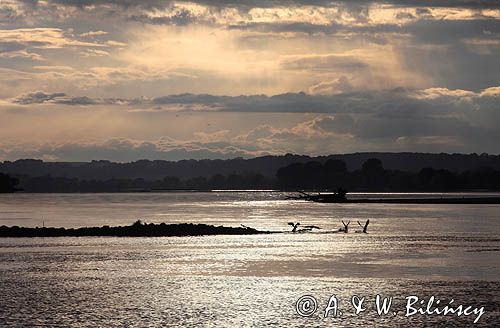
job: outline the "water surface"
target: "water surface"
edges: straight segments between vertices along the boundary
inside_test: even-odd
[[[405,297],[412,294],[427,298],[433,295],[460,303],[486,307],[478,326],[498,326],[500,318],[500,205],[482,205],[320,204],[297,201],[284,201],[281,193],[219,192],[215,193],[62,194],[28,194],[0,195],[0,224],[27,226],[59,226],[72,227],[129,224],[138,218],[151,222],[188,222],[235,226],[243,224],[263,230],[284,231],[291,229],[286,222],[294,221],[321,226],[325,230],[335,230],[341,226],[340,220],[351,221],[351,233],[279,234],[269,235],[138,238],[82,237],[0,239],[0,325],[8,327],[29,326],[91,327],[96,326],[176,327],[180,326],[245,327],[282,326],[415,326],[471,326],[474,317],[404,316],[403,312],[395,316],[376,316],[372,308],[359,317],[353,314],[348,302],[352,295],[366,296],[370,301],[376,293],[394,297],[394,308],[403,311]],[[318,299],[319,309],[313,316],[304,319],[295,312],[295,301],[306,293]],[[321,311],[332,294],[336,294],[345,313],[341,318],[323,318]],[[369,234],[354,233],[360,229],[356,222],[370,218]],[[389,194],[375,197],[394,197]]]

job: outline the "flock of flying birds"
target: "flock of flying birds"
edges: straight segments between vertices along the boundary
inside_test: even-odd
[[[308,225],[302,226],[299,230],[300,222],[288,222],[288,225],[292,226],[293,228],[291,232],[295,233],[296,232],[308,232],[314,230],[312,229],[317,229],[321,230],[323,228],[313,225]],[[348,233],[349,229],[349,225],[351,222],[350,220],[346,223],[342,220],[343,227],[339,228],[338,230],[330,231],[328,232],[333,233],[341,232]],[[363,229],[361,230],[357,230],[354,232],[359,233],[367,233],[367,228],[370,222],[369,218],[364,225],[363,225],[358,221],[357,220],[358,225]]]

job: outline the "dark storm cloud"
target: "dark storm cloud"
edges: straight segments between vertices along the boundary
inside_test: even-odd
[[[247,23],[243,22],[236,25],[229,25],[227,28],[230,30],[249,30],[263,32],[283,33],[284,32],[297,32],[309,34],[318,33],[332,34],[338,32],[347,31],[348,27],[343,25],[334,23],[330,24],[316,24],[299,22],[295,23],[284,23],[280,22],[266,23],[259,22],[257,23],[253,22]]]
[[[287,93],[273,96],[255,95],[246,96],[246,95],[230,97],[226,96],[200,95],[186,94],[167,96],[156,98],[152,101],[158,105],[167,104],[202,105],[206,105],[217,108],[221,111],[232,112],[289,112],[293,113],[302,112],[332,112],[331,101],[320,97],[308,95],[304,93]]]
[[[363,26],[340,24],[336,23],[326,24],[300,23],[283,23],[279,22],[269,23],[244,23],[237,25],[232,25],[228,27],[229,29],[250,30],[279,33],[286,32],[297,32],[309,34],[320,33],[330,34],[341,33],[358,33],[363,34],[386,33],[408,34],[414,36],[416,40],[425,43],[449,43],[469,37],[488,37],[485,33],[490,33],[494,35],[500,33],[500,25],[497,20],[493,19],[461,20],[441,20],[421,19],[403,25],[399,24],[375,24]]]
[[[500,113],[498,107],[500,96],[500,87],[494,87],[477,92],[439,88],[416,90],[397,89],[385,91],[369,91],[327,95],[311,95],[303,93],[289,93],[272,96],[259,95],[247,96],[220,96],[205,94],[180,94],[148,99],[121,100],[122,108],[151,108],[143,116],[151,118],[155,112],[162,113],[164,109],[181,104],[186,111],[190,108],[208,108],[212,111],[246,113],[309,113],[308,119],[293,126],[277,127],[276,122],[270,121],[264,125],[256,126],[250,132],[220,131],[213,133],[195,133],[194,139],[178,140],[167,138],[151,141],[127,139],[113,139],[103,142],[86,143],[70,142],[54,145],[47,145],[30,150],[29,157],[81,160],[104,158],[121,161],[149,158],[180,159],[187,158],[222,158],[281,153],[291,151],[302,152],[314,145],[314,152],[320,153],[331,152],[333,145],[343,151],[355,151],[360,149],[381,150],[394,150],[494,152],[498,147]],[[60,108],[77,103],[102,104],[113,100],[90,99],[85,97],[71,97],[62,93],[46,93],[38,92],[17,97],[15,103],[34,106],[43,103]],[[140,111],[131,113],[126,111],[115,111],[136,120],[142,115]],[[9,158],[19,158],[21,150],[10,149],[5,156]],[[30,110],[18,115],[30,115]]]
[[[22,105],[41,104],[45,103],[65,105],[78,105],[82,106],[93,105],[102,105],[125,104],[131,103],[136,100],[124,100],[116,98],[100,99],[102,98],[91,98],[86,96],[82,96],[72,97],[66,94],[61,92],[55,93],[46,93],[42,91],[37,91],[20,95],[12,100],[12,102],[18,104]]]
[[[468,8],[500,8],[500,3],[495,0],[423,0],[419,1],[407,0],[384,0],[380,1],[362,0],[346,0],[342,1],[322,0],[196,0],[182,1],[176,2],[187,2],[200,4],[217,7],[225,7],[260,8],[284,6],[301,6],[305,5],[318,6],[331,6],[335,4],[358,5],[377,3],[384,3],[399,6],[424,7],[445,7]],[[96,5],[116,5],[124,7],[132,7],[161,8],[169,5],[175,1],[148,0],[50,0],[47,2],[81,7]],[[35,5],[41,1],[34,0],[23,0],[23,2],[31,5]]]
[[[477,93],[469,91],[441,89],[411,90],[398,89],[390,91],[373,92],[373,91],[347,93],[331,95],[311,95],[303,93],[289,93],[272,96],[257,95],[245,96],[219,96],[204,94],[180,94],[148,99],[121,100],[111,99],[93,99],[86,97],[70,97],[62,93],[47,94],[39,92],[19,96],[13,101],[19,104],[51,103],[61,105],[127,104],[135,108],[139,107],[146,108],[153,106],[152,111],[162,111],[163,106],[183,105],[183,110],[194,110],[198,111],[202,108],[224,112],[253,113],[257,112],[282,113],[313,113],[334,115],[337,119],[314,122],[315,128],[338,133],[348,133],[363,139],[392,138],[404,135],[408,137],[427,136],[442,136],[457,135],[475,138],[474,135],[486,135],[490,137],[500,131],[487,123],[500,120],[500,114],[497,110],[500,94],[496,87]]]
[[[416,22],[402,28],[401,31],[409,33],[413,38],[411,44],[399,46],[400,58],[403,65],[409,69],[413,67],[420,67],[419,72],[432,77],[436,85],[442,85],[453,89],[457,88],[473,90],[477,90],[498,84],[498,76],[500,76],[500,65],[498,65],[498,51],[500,51],[500,24],[493,20],[430,21],[425,20]],[[431,45],[437,48],[426,48],[421,45]]]
[[[110,18],[121,17],[127,20],[138,21],[146,24],[161,25],[175,25],[182,26],[196,23],[213,24],[217,26],[218,22],[211,15],[226,9],[235,9],[240,13],[244,15],[256,8],[299,8],[305,6],[321,8],[335,8],[356,18],[358,22],[368,21],[370,6],[384,4],[402,8],[417,8],[417,16],[430,16],[427,7],[440,8],[449,8],[479,10],[500,8],[500,2],[495,0],[426,0],[422,1],[398,0],[373,1],[363,0],[336,1],[322,0],[274,0],[228,1],[220,0],[210,1],[206,0],[176,1],[145,0],[141,1],[137,0],[50,0],[46,1],[30,0],[18,0],[23,4],[27,13],[31,12],[31,16],[48,15],[58,16],[58,12],[62,11],[58,18],[66,19],[75,13],[70,12],[64,13],[67,8],[77,9]],[[196,17],[196,14],[189,9],[184,8],[170,15],[164,15],[157,13],[151,16],[151,12],[176,8],[179,4],[184,5],[193,4],[202,5],[210,10],[209,17]],[[20,19],[20,14],[10,7],[0,8],[0,20],[13,21]],[[398,13],[396,19],[407,19],[414,16],[409,13]],[[241,23],[247,28],[257,28],[263,26],[249,24]],[[288,29],[299,28],[299,26],[290,25]],[[39,9],[45,10],[37,13]]]
[[[63,97],[67,96],[66,95],[65,93],[45,93],[40,91],[38,92],[34,92],[21,95],[12,100],[14,101],[13,102],[18,104],[25,105],[35,104],[39,104],[47,102],[52,102],[57,99]]]
[[[488,33],[491,35],[496,36],[500,35],[500,25],[498,20],[491,19],[469,20],[451,20],[447,21],[441,20],[425,20],[427,19],[414,22],[403,27],[393,26],[387,29],[395,32],[408,33],[415,37],[415,40],[419,43],[448,44],[468,38],[480,37],[481,38],[489,38]]]
[[[25,105],[47,103],[69,105],[124,105],[161,111],[163,107],[168,108],[173,105],[183,105],[183,111],[189,111],[191,106],[198,112],[202,107],[211,111],[230,112],[309,113],[328,113],[375,114],[379,117],[385,119],[407,118],[411,119],[433,115],[459,115],[472,112],[479,108],[488,110],[497,106],[500,95],[500,89],[496,87],[479,92],[441,88],[418,90],[408,90],[401,88],[383,91],[367,91],[347,92],[329,95],[314,95],[303,93],[287,93],[270,96],[262,95],[219,96],[219,95],[185,93],[152,98],[121,99],[117,98],[91,98],[84,96],[73,97],[63,93],[45,93],[41,91],[23,94],[11,100],[15,103]]]
[[[166,17],[150,17],[146,15],[135,15],[130,17],[130,20],[156,25],[170,25],[183,26],[191,24],[196,22],[197,18],[188,10],[183,9],[176,13],[170,16]]]
[[[153,104],[160,105],[178,104],[191,105],[200,104],[215,107],[224,112],[273,112],[306,113],[377,113],[382,117],[388,118],[401,117],[413,117],[417,115],[437,114],[441,115],[466,111],[474,108],[474,103],[489,98],[492,102],[484,105],[492,105],[499,99],[495,96],[488,97],[477,94],[465,95],[454,95],[451,90],[443,89],[451,94],[432,94],[432,89],[430,89],[428,98],[413,96],[418,91],[399,89],[386,91],[369,91],[351,92],[332,95],[312,95],[304,93],[288,93],[271,96],[260,95],[244,96],[221,96],[184,94],[160,97],[153,100]]]

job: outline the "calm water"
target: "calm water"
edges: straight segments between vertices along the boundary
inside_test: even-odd
[[[351,233],[279,234],[272,235],[142,238],[64,238],[0,239],[0,327],[34,326],[67,327],[158,327],[169,326],[254,327],[407,326],[470,326],[476,316],[404,316],[405,297],[411,295],[427,299],[434,294],[446,305],[453,298],[456,304],[484,306],[484,314],[476,325],[494,327],[500,325],[500,205],[319,204],[296,201],[283,201],[283,193],[218,193],[64,194],[30,194],[0,195],[0,225],[41,226],[59,226],[72,227],[129,224],[138,218],[151,222],[188,222],[235,226],[242,224],[260,229],[287,231],[289,221],[318,225],[327,230],[339,229],[342,220],[351,220]],[[310,317],[298,316],[294,302],[307,293],[318,300],[318,311]],[[373,303],[375,294],[394,297],[390,315],[376,316]],[[323,310],[333,293],[338,297],[343,316],[323,318]],[[365,296],[368,309],[357,317],[349,302],[352,295]],[[369,234],[357,234],[357,222],[370,218]],[[394,197],[388,194],[376,197]]]

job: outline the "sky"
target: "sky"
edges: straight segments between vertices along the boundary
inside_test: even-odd
[[[0,160],[35,158],[51,161],[84,161],[103,159],[125,162],[141,159],[163,159],[167,160],[246,157],[290,153],[312,155],[374,151],[401,152],[500,153],[500,0],[389,0],[385,1],[265,0],[160,1],[152,0],[0,0]]]

